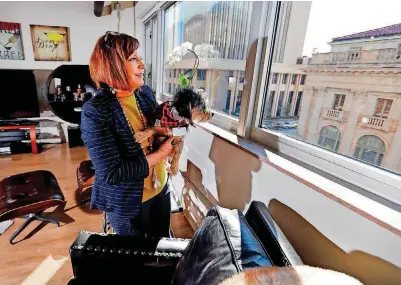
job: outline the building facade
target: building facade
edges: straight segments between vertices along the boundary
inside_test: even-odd
[[[286,119],[290,118],[297,119],[299,115],[303,93],[303,90],[306,78],[306,74],[302,70],[302,65],[287,65],[274,63],[272,66],[272,71],[270,81],[267,92],[263,114],[263,118],[265,122],[271,120]]]
[[[307,77],[303,91],[302,108],[300,115],[297,135],[304,140],[342,154],[379,166],[398,172],[401,172],[401,152],[397,149],[401,144],[401,129],[399,125],[401,114],[401,24],[332,39],[331,52],[313,55],[310,63],[305,70]]]

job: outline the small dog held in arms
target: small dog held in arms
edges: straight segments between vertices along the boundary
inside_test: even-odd
[[[214,114],[208,109],[204,95],[200,92],[196,92],[188,88],[178,90],[172,100],[167,101],[158,106],[156,110],[156,120],[155,127],[149,128],[141,132],[135,132],[135,138],[138,143],[141,143],[149,138],[153,136],[161,136],[166,134],[159,133],[158,127],[168,128],[172,131],[168,133],[168,136],[176,136],[173,141],[173,152],[169,160],[170,165],[168,169],[169,173],[173,175],[177,175],[179,168],[179,162],[183,147],[183,133],[175,134],[175,130],[185,128],[185,131],[190,124],[192,127],[194,122],[205,122],[210,121]]]

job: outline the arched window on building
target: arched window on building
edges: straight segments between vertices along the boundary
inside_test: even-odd
[[[339,129],[333,126],[327,126],[323,128],[322,128],[319,139],[318,144],[319,145],[329,150],[333,151],[337,151],[338,149],[341,137],[341,133],[340,133]]]
[[[363,161],[380,166],[382,162],[386,148],[384,143],[379,137],[372,135],[367,135],[361,137],[358,142],[355,152],[354,157]]]

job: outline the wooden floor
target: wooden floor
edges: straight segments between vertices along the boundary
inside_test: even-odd
[[[102,212],[91,210],[87,207],[79,206],[76,196],[76,167],[82,160],[89,159],[85,147],[68,148],[67,144],[61,145],[49,145],[38,155],[27,154],[11,155],[0,155],[0,179],[14,174],[36,170],[49,170],[55,175],[64,194],[67,203],[64,210],[49,209],[49,215],[59,220],[62,224],[60,228],[53,224],[42,223],[37,221],[32,222],[17,238],[14,245],[10,245],[8,239],[24,221],[16,218],[14,225],[5,232],[0,238],[0,285],[13,285],[17,284],[28,285],[47,285],[59,284],[65,285],[72,276],[71,263],[69,257],[69,248],[81,230],[95,231],[100,232],[102,228]],[[189,238],[193,235],[192,229],[182,213],[172,214],[172,227],[176,237]]]

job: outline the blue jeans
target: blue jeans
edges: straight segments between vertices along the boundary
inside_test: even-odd
[[[127,235],[134,235],[143,236],[145,235],[157,237],[170,237],[170,216],[171,208],[169,183],[167,183],[164,189],[157,195],[141,204],[141,209],[139,214],[134,217],[125,217],[122,215],[117,215],[111,212],[107,212],[106,216],[116,234]]]

